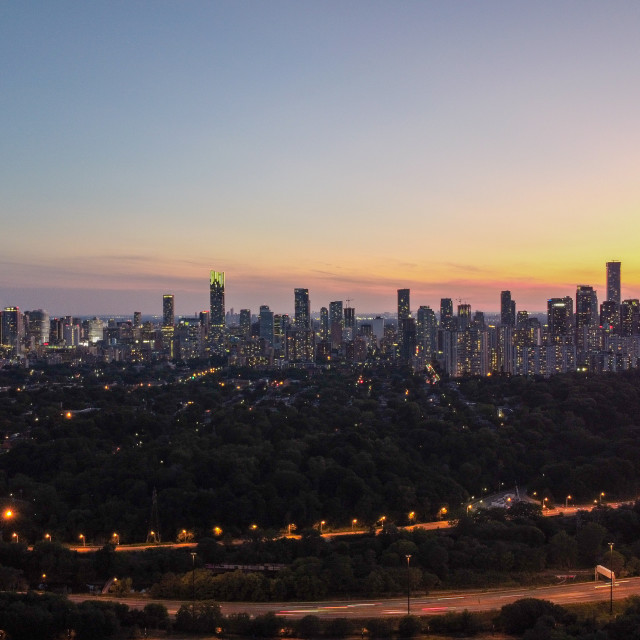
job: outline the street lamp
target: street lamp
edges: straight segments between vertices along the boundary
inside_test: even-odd
[[[352,527],[352,532],[355,531],[355,526],[357,523],[358,522],[357,519],[354,518],[352,521],[351,525]]]
[[[609,541],[610,553],[610,577],[611,581],[610,588],[610,615],[613,615],[613,584],[614,580],[613,563],[613,557],[612,555],[614,543]]]
[[[603,492],[601,492],[599,497],[600,503],[601,505],[603,501],[604,496],[605,498],[605,493]]]
[[[571,495],[567,495],[565,501],[565,508],[569,507],[568,506],[568,501],[572,499],[572,497]]]
[[[192,562],[192,624],[195,629],[195,558],[197,554],[195,552],[191,552]]]
[[[411,554],[406,554],[407,566],[407,615],[410,615],[410,564]]]
[[[19,541],[19,537],[18,533],[14,532],[12,535],[12,537],[15,541],[17,544]]]
[[[416,516],[414,511],[410,511],[412,512],[409,512],[408,517],[409,522],[413,522],[414,521]]]
[[[112,535],[112,540],[113,544],[117,545],[120,544],[119,534],[115,532]]]
[[[45,541],[50,542],[52,541],[52,537],[51,536],[49,533],[46,533],[44,536]]]
[[[82,546],[85,547],[86,545],[86,539],[84,534],[79,534],[79,538],[82,542]]]
[[[326,521],[322,520],[320,522],[320,534],[324,533],[323,532],[323,527],[326,523]]]

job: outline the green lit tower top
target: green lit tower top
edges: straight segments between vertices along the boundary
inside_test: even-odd
[[[210,272],[210,330],[214,333],[220,334],[224,331],[225,323],[225,273],[212,270]]]

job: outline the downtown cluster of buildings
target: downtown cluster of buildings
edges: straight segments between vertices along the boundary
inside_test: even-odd
[[[500,317],[486,318],[482,311],[472,312],[471,305],[460,302],[455,309],[452,298],[442,298],[439,311],[422,305],[412,314],[409,288],[397,290],[397,314],[358,316],[349,301],[333,301],[312,315],[308,288],[294,289],[294,316],[276,313],[264,304],[257,312],[247,309],[225,311],[225,272],[210,271],[210,308],[193,317],[176,318],[174,295],[164,294],[161,319],[144,321],[139,311],[127,320],[78,319],[72,317],[52,318],[43,310],[21,312],[16,306],[2,310],[0,342],[4,361],[44,362],[101,361],[147,362],[161,359],[184,360],[213,356],[224,358],[231,365],[255,367],[312,367],[343,363],[394,362],[421,369],[434,362],[453,377],[501,372],[517,375],[551,375],[574,370],[613,371],[636,367],[640,358],[640,302],[636,299],[621,300],[621,263],[607,262],[607,299],[599,304],[594,287],[578,284],[575,297],[549,298],[546,318],[518,310],[509,290],[500,292]]]

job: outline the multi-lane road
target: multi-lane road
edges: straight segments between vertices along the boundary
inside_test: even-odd
[[[529,597],[545,599],[561,605],[610,600],[610,582],[581,582],[580,583],[528,588],[475,591],[438,592],[425,596],[411,597],[410,610],[413,615],[433,615],[465,610],[476,612],[498,610],[503,606],[518,599]],[[407,598],[398,598],[367,600],[340,600],[316,602],[220,603],[223,614],[247,613],[254,616],[270,612],[287,617],[298,618],[311,614],[326,618],[348,617],[359,618],[405,615],[407,611]],[[182,604],[190,605],[192,601],[155,600],[139,597],[116,599],[134,608],[142,608],[151,602],[162,603],[173,616]],[[640,578],[618,579],[614,585],[613,596],[616,600],[640,594]],[[70,599],[77,602],[97,598],[85,595],[70,595]],[[116,600],[103,596],[96,596],[103,600]]]

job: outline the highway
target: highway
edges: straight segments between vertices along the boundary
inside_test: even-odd
[[[610,582],[592,582],[513,589],[502,589],[478,591],[445,591],[411,598],[411,613],[415,615],[434,615],[465,610],[476,612],[498,610],[503,606],[518,599],[529,597],[545,599],[561,605],[610,600]],[[281,616],[298,618],[311,614],[324,618],[348,617],[353,618],[379,617],[405,615],[407,611],[407,597],[367,600],[341,600],[314,602],[221,603],[222,614],[248,613],[254,616],[272,611]],[[163,604],[173,616],[182,604],[190,605],[192,601],[152,600],[142,597],[116,598],[75,594],[68,596],[70,600],[77,602],[96,599],[121,602],[132,608],[142,608],[151,602]],[[616,600],[640,594],[640,577],[617,580],[614,586],[613,595]]]

